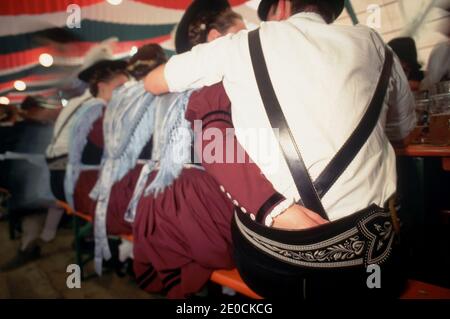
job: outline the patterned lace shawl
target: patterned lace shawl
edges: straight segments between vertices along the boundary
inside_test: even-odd
[[[80,173],[83,170],[90,167],[82,165],[81,161],[83,150],[87,143],[87,139],[94,123],[102,114],[105,103],[102,99],[93,98],[84,103],[80,107],[81,109],[75,114],[74,123],[71,129],[68,148],[69,152],[64,185],[67,203],[72,207],[74,207],[73,197],[74,189]]]

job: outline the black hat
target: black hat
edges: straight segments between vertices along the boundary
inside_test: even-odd
[[[88,82],[92,81],[94,77],[98,79],[101,79],[110,74],[115,72],[126,71],[127,63],[126,61],[118,60],[100,60],[84,70],[78,74],[78,78],[84,82]]]
[[[258,7],[258,11],[257,11],[259,19],[262,21],[266,21],[270,10],[272,7],[274,5],[278,3],[278,0],[262,0],[259,5]]]
[[[189,27],[193,21],[197,19],[205,12],[215,12],[219,13],[231,7],[227,0],[194,0],[191,4],[187,9],[178,25],[175,38],[175,45],[177,53],[182,53],[190,50],[192,47],[189,40]]]
[[[342,12],[344,8],[345,4],[345,0],[305,0],[306,5],[307,4],[312,4],[321,2],[325,2],[332,7],[333,13],[334,13],[334,17],[337,18]],[[258,14],[259,18],[263,21],[266,21],[270,9],[273,5],[278,3],[278,0],[262,0],[259,5],[258,10]]]
[[[418,56],[415,42],[413,38],[409,37],[399,37],[401,38],[396,38],[390,41],[388,44],[393,50],[401,61],[408,64],[412,70],[420,70],[421,66],[418,62]]]
[[[37,98],[32,96],[28,96],[22,101],[21,105],[21,109],[26,110],[28,110],[32,108],[37,108],[41,107],[41,106]]]
[[[57,109],[61,106],[60,102],[53,99],[42,97],[44,96],[37,95],[33,96],[29,95],[22,101],[21,105],[21,109],[25,110],[35,108],[56,109]]]

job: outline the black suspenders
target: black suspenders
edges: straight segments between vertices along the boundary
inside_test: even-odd
[[[353,160],[374,130],[379,118],[388,86],[393,62],[393,53],[386,47],[384,65],[373,97],[365,114],[358,125],[349,138],[320,175],[317,180],[313,183],[303,160],[299,147],[294,139],[278,100],[271,81],[262,49],[259,33],[259,29],[248,33],[250,54],[257,84],[265,109],[271,125],[278,135],[278,141],[299,193],[303,205],[317,213],[323,218],[329,219],[322,204],[321,199]]]

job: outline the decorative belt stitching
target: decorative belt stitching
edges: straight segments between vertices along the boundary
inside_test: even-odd
[[[306,245],[290,245],[269,239],[258,234],[246,227],[239,219],[236,212],[235,218],[237,225],[240,231],[249,242],[267,254],[280,260],[291,264],[314,268],[330,268],[347,267],[374,264],[381,264],[387,259],[391,251],[394,234],[389,212],[373,210],[358,222],[357,225],[338,235],[323,241],[314,244]]]
[[[376,264],[382,264],[389,256],[391,252],[395,233],[391,218],[390,212],[383,211],[379,211],[374,214],[370,214],[365,218],[358,222],[358,228],[366,239],[368,245],[365,257],[365,265]]]

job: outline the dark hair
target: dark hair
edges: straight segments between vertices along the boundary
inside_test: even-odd
[[[258,16],[261,21],[267,21],[268,15],[274,10],[274,6],[278,5],[278,1],[280,0],[262,0],[259,5],[258,8],[257,12]]]
[[[418,61],[418,56],[416,44],[415,40],[411,37],[398,37],[400,38],[395,38],[389,41],[388,44],[391,47],[402,63],[406,64],[411,71],[416,72],[421,69],[421,65]]]
[[[97,97],[98,93],[98,83],[111,81],[112,79],[118,75],[123,75],[127,77],[129,77],[129,75],[126,71],[125,69],[117,70],[116,68],[115,70],[109,69],[103,69],[95,71],[92,77],[89,82],[89,90],[91,94],[95,97]]]
[[[142,78],[158,66],[167,62],[167,57],[163,49],[160,45],[152,43],[142,46],[137,52],[130,60],[127,69],[132,76],[138,80]]]
[[[27,96],[23,101],[21,104],[21,109],[24,110],[28,110],[33,108],[40,107],[40,104],[37,98],[33,96]]]
[[[241,20],[243,19],[241,15],[235,12],[230,9],[225,10],[220,12],[206,12],[200,15],[189,25],[188,32],[189,41],[192,47],[199,44],[207,42],[207,37],[209,32],[213,29],[215,29],[221,33],[225,32],[231,27],[232,27],[236,20]]]
[[[291,0],[292,8],[292,15],[300,12],[309,11],[317,13],[321,15],[324,20],[328,23],[332,23],[337,17],[335,15],[335,6],[331,3],[335,0],[328,1],[330,0],[324,0],[320,1],[316,0]]]

